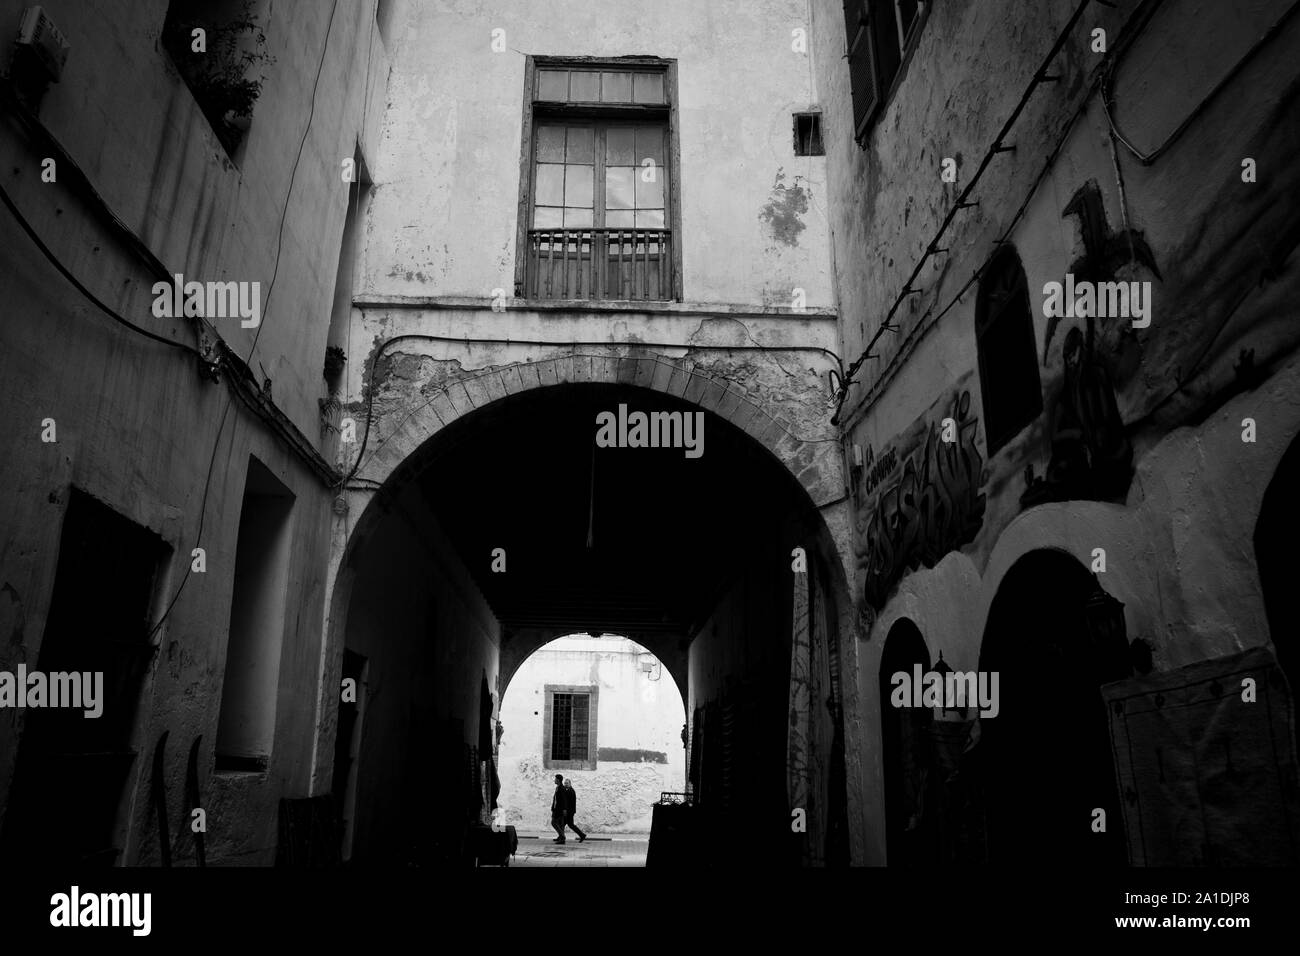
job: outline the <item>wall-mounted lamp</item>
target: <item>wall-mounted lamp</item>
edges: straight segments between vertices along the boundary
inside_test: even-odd
[[[940,676],[940,685],[941,699],[946,703],[947,674],[952,673],[952,668],[943,659],[942,649],[939,654],[939,659],[932,671]],[[964,705],[959,707],[950,707],[944,706],[942,709],[945,714],[951,711],[957,714],[961,719],[965,719],[967,715],[967,707]]]
[[[1095,659],[1098,663],[1103,681],[1120,680],[1130,675],[1129,653],[1123,603],[1104,590],[1094,572],[1094,588],[1085,605],[1085,620]]]

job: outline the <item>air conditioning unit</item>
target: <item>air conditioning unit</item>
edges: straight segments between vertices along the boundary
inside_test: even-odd
[[[31,54],[35,60],[41,64],[51,81],[58,82],[70,51],[70,44],[40,5],[27,8],[22,17],[16,45]]]

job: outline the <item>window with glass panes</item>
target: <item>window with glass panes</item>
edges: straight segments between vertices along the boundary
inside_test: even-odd
[[[618,68],[590,64],[576,65],[538,63],[532,78],[530,157],[527,168],[523,275],[518,277],[521,296],[544,299],[664,300],[674,298],[673,214],[670,110],[666,68],[619,64]]]

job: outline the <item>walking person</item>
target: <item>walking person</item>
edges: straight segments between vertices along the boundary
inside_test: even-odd
[[[566,812],[568,800],[562,775],[556,773],[554,780],[556,785],[551,808],[551,825],[557,832],[557,839],[553,840],[554,843],[562,844],[566,842],[564,829]]]
[[[576,792],[572,786],[570,779],[566,778],[563,780],[564,796],[564,824],[578,834],[578,842],[585,842],[585,833],[577,827],[574,819],[576,811]],[[561,832],[563,837],[563,829]]]

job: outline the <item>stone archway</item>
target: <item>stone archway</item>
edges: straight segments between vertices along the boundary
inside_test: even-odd
[[[483,436],[518,427],[518,422],[564,395],[588,394],[588,389],[699,409],[709,417],[713,454],[745,462],[750,471],[733,474],[729,486],[751,496],[755,523],[772,522],[768,566],[789,573],[791,541],[824,566],[825,591],[843,635],[853,633],[843,557],[828,515],[848,506],[834,496],[840,470],[837,441],[829,439],[802,440],[785,420],[764,411],[756,400],[687,361],[651,356],[573,355],[490,370],[423,393],[395,413],[391,404],[374,429],[374,442],[362,456],[355,483],[337,503],[336,543],[326,656],[323,662],[317,782],[328,772],[325,756],[337,709],[328,688],[335,687],[345,644],[350,648],[356,583],[372,564],[376,542],[391,545],[393,522],[418,522],[421,540],[459,541],[456,513],[433,515],[453,476],[485,462]],[[459,578],[458,586],[480,596],[501,616],[490,639],[494,646],[487,671],[496,701],[517,662],[560,629],[573,630],[573,620],[533,621],[497,593],[462,568],[449,569],[457,560],[444,554],[432,559],[437,575]],[[841,707],[846,727],[836,748],[853,756],[847,774],[840,777],[850,806],[847,855],[861,860],[860,784],[856,767],[856,694],[851,681]],[[680,624],[646,635],[618,622],[606,628],[637,640],[665,661],[683,693],[711,693],[687,684],[684,654],[690,620],[682,617]],[[575,455],[537,453],[524,456],[529,462],[566,462],[576,481],[586,482],[587,458],[575,469]],[[851,674],[856,667],[855,641],[841,640],[838,667]],[[437,598],[419,617],[419,627],[436,631],[442,624]],[[442,549],[465,560],[483,560],[479,546],[457,552],[458,545]],[[377,584],[371,569],[367,605],[377,608]],[[483,482],[474,478],[454,487],[467,494]],[[748,487],[750,478],[772,492],[766,499]],[[790,658],[785,650],[771,655],[765,667]],[[498,460],[483,481],[509,467]],[[525,440],[528,428],[502,441]],[[590,444],[593,420],[582,418]],[[395,579],[405,573],[399,562],[390,570]],[[775,750],[763,760],[780,768]],[[485,632],[495,626],[478,614]],[[775,588],[761,587],[756,593],[775,593]],[[788,613],[769,617],[788,622]],[[430,455],[444,457],[436,468]]]
[[[789,421],[766,410],[762,400],[687,358],[673,358],[656,354],[631,354],[577,353],[491,368],[464,375],[435,390],[402,417],[398,425],[365,452],[355,477],[382,484],[429,438],[461,418],[509,396],[563,384],[599,383],[625,385],[673,396],[709,412],[740,429],[774,455],[807,492],[814,505],[819,507],[842,497],[843,480],[836,442],[825,437],[800,436]]]

